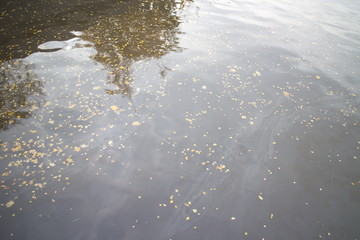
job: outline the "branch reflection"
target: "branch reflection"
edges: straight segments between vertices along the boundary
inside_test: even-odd
[[[33,70],[34,66],[23,60],[11,60],[0,65],[0,130],[7,130],[11,124],[19,123],[20,119],[28,118],[35,109],[38,109],[43,101],[41,96],[44,95],[44,87],[41,81],[38,80],[36,75]]]
[[[179,27],[181,20],[179,13],[191,0],[184,0],[178,1],[172,0],[170,1],[159,1],[153,2],[141,1],[140,7],[128,3],[124,3],[125,11],[121,14],[102,19],[95,25],[84,31],[84,33],[81,37],[85,40],[93,42],[98,53],[92,57],[94,60],[104,65],[110,69],[109,82],[116,86],[116,90],[107,89],[106,92],[112,95],[117,94],[121,94],[131,99],[132,91],[131,84],[134,80],[131,66],[135,62],[152,58],[160,58],[170,52],[177,52],[182,50],[178,45],[178,35],[180,31]]]

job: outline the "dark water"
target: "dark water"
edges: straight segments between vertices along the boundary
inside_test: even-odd
[[[360,239],[360,129],[359,125],[360,87],[360,5],[356,0],[276,1],[201,0],[137,1],[85,0],[63,1],[1,1],[0,54],[0,239],[77,239],[81,240],[192,239]]]

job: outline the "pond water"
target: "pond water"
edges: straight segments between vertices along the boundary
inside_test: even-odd
[[[0,239],[61,240],[65,239],[94,240],[99,239],[150,240],[227,239],[360,239],[360,129],[359,125],[360,89],[360,6],[356,0],[313,1],[265,0],[216,0],[122,1],[112,0],[14,1],[1,2],[0,60]]]

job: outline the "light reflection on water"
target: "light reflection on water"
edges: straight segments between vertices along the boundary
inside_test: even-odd
[[[2,238],[25,239],[330,239],[356,239],[360,234],[355,224],[360,216],[359,199],[359,96],[358,69],[359,57],[358,10],[355,3],[321,2],[290,3],[286,1],[245,2],[247,1],[222,1],[108,2],[108,12],[101,10],[98,17],[87,17],[93,21],[82,24],[78,22],[71,38],[46,40],[38,43],[40,49],[26,57],[2,62],[1,68],[1,171],[0,220],[4,230],[0,234]]]

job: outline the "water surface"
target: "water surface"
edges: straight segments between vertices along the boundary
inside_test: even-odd
[[[186,0],[156,1],[43,1],[37,5],[33,1],[1,3],[0,96],[0,239],[126,239],[359,239],[360,197],[360,138],[359,117],[360,5],[355,1],[308,1],[296,3],[291,1]]]

